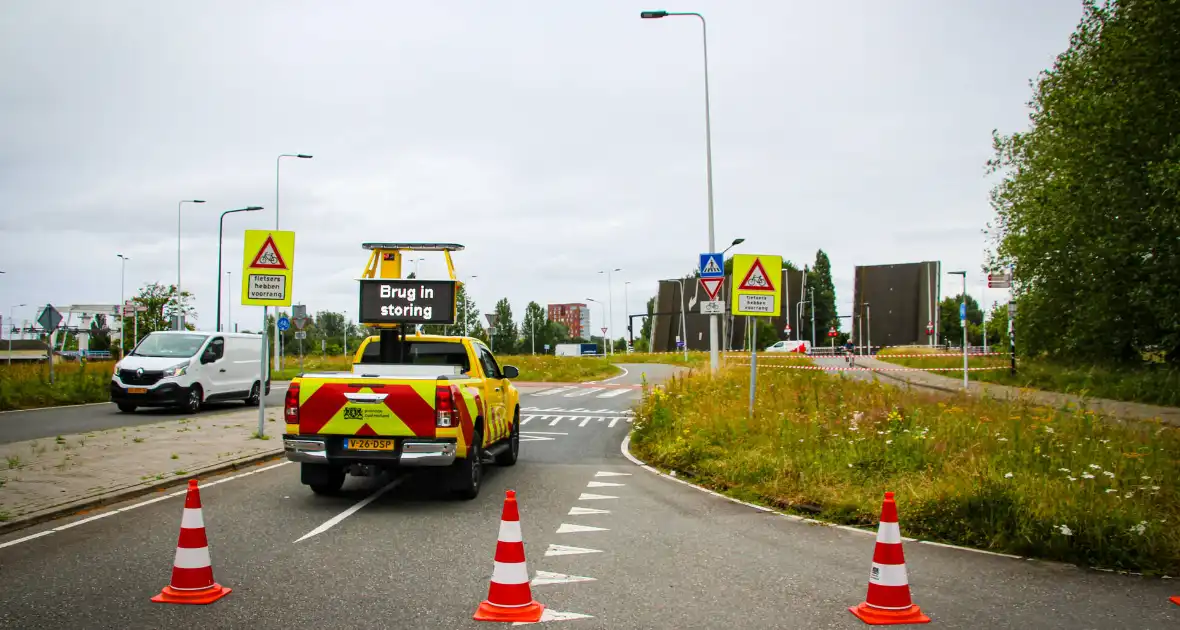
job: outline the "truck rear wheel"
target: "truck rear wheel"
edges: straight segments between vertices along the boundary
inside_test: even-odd
[[[519,412],[519,407],[514,411],[514,418],[509,437],[509,448],[496,456],[496,465],[507,467],[512,466],[516,463],[519,452],[519,439],[520,435]]]
[[[478,427],[473,433],[472,441],[465,458],[457,462],[452,473],[452,492],[456,497],[466,500],[471,500],[478,496],[481,487],[482,475],[482,431]]]
[[[332,495],[339,492],[345,480],[345,471],[339,467],[323,464],[301,463],[301,482],[311,488],[314,493],[322,495]]]

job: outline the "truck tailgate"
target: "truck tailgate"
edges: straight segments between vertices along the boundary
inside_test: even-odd
[[[432,380],[414,379],[395,381],[344,377],[336,379],[317,379],[301,380],[299,386],[299,434],[330,434],[364,436],[421,437],[436,438],[435,399],[436,382]]]

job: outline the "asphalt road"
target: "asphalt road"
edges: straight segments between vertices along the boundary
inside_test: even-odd
[[[131,426],[150,424],[166,419],[178,419],[189,416],[180,410],[165,408],[141,408],[130,414],[120,412],[114,404],[109,402],[93,404],[7,412],[0,413],[0,444]],[[239,411],[245,407],[241,402],[209,403],[199,412],[199,416],[213,415]],[[266,401],[267,407],[282,406],[287,383],[274,381]]]
[[[134,502],[0,537],[0,563],[6,580],[0,595],[0,627],[25,628],[282,628],[477,628],[470,617],[487,592],[505,488],[518,491],[528,566],[533,575],[559,574],[593,579],[533,585],[532,595],[552,610],[589,616],[559,623],[586,629],[668,628],[861,628],[846,609],[864,599],[874,542],[873,535],[797,522],[721,499],[637,467],[619,452],[630,425],[625,412],[639,393],[593,384],[574,388],[529,388],[522,398],[523,438],[520,461],[514,468],[489,468],[482,494],[470,503],[438,497],[423,480],[410,477],[338,522],[331,521],[392,482],[386,479],[350,480],[344,497],[317,497],[299,483],[295,464],[259,466],[248,476],[208,479],[202,496],[216,579],[235,591],[210,607],[161,605],[149,601],[169,580],[183,499],[165,495],[147,506]],[[926,545],[908,544],[905,551],[915,599],[939,626],[957,628],[1177,628],[1180,608],[1167,601],[1180,584],[1094,572]],[[636,383],[641,369],[654,381],[668,372],[659,366],[628,367],[629,374],[608,384]]]

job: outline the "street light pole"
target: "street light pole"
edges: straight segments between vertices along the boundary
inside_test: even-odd
[[[276,159],[276,178],[275,201],[275,230],[279,230],[280,194],[280,169],[281,159],[285,157],[292,157],[302,159],[312,159],[314,156],[307,154],[280,154]],[[275,341],[274,346],[274,365],[280,365],[280,349],[281,337],[277,325],[279,312],[278,307],[276,307],[273,331]],[[265,336],[267,309],[264,305],[262,326],[264,333],[263,342],[265,347],[266,340]],[[260,429],[262,426],[262,417],[260,414]]]
[[[600,301],[593,298],[586,297],[586,300],[590,302],[594,302],[599,304],[603,311],[603,321],[604,325],[603,328],[608,328],[606,325],[606,308],[605,304]],[[604,346],[603,352],[603,356],[606,356],[606,351]],[[603,337],[604,345],[605,347],[605,333],[603,333]],[[591,330],[591,337],[593,336],[593,332]]]
[[[464,282],[464,296],[462,312],[462,319],[461,328],[463,336],[467,336],[467,307],[468,297],[466,287]],[[468,276],[461,276],[461,278],[473,279],[478,277],[478,275],[472,275]]]
[[[955,271],[949,272],[949,275],[961,275],[963,279],[963,288],[960,317],[960,321],[963,332],[963,386],[965,391],[968,387],[968,365],[967,342],[966,296],[966,270],[962,271]]]
[[[177,307],[180,307],[181,299],[181,208],[184,203],[204,204],[204,200],[181,200],[178,204],[177,239],[177,272],[176,295]],[[178,321],[177,330],[181,330],[183,327],[182,316]]]
[[[693,16],[700,20],[702,27],[703,59],[704,63],[705,122],[706,140],[706,164],[708,207],[708,252],[715,252],[714,212],[711,143],[711,123],[709,89],[708,72],[707,29],[706,20],[700,13],[690,12],[645,11],[640,14],[642,19],[657,19],[670,16]],[[710,327],[710,370],[715,373],[719,368],[719,327],[717,315],[711,313],[709,317]]]
[[[604,340],[611,354],[613,354],[613,340],[608,340],[611,328],[610,324],[613,323],[613,292],[611,278],[611,274],[622,270],[620,267],[612,270],[599,271],[600,274],[605,273],[608,279],[608,302],[610,306],[609,310],[610,312],[609,319],[604,327],[608,329],[604,334]]]
[[[624,286],[624,312],[627,323],[628,340],[627,345],[627,353],[630,353],[632,349],[634,336],[633,331],[632,319],[629,312],[629,295],[628,288],[631,281],[625,281]]]
[[[9,330],[10,330],[8,337],[8,356],[7,363],[8,367],[11,367],[12,355],[12,339],[13,333],[11,332],[12,328],[12,320],[13,322],[15,308],[27,306],[24,303],[10,306]]]
[[[231,333],[237,331],[233,329],[232,316],[232,300],[230,296],[232,289],[232,271],[226,271],[227,281],[226,291],[227,311],[227,327]]]
[[[222,255],[222,249],[223,229],[225,216],[231,213],[255,211],[264,209],[259,206],[250,206],[250,207],[228,210],[221,213],[219,220],[218,247],[217,295],[217,306],[216,331],[221,333],[221,289]]]
[[[120,319],[120,359],[125,358],[125,265],[129,258],[121,254],[116,254],[121,261],[121,294],[120,301],[118,306]]]

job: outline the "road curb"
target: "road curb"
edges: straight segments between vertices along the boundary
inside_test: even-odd
[[[0,524],[0,535],[6,534],[69,515],[145,495],[163,491],[171,487],[187,484],[189,479],[221,473],[250,465],[258,465],[283,456],[282,447],[218,463],[195,469],[188,474],[150,483],[146,482],[133,484],[54,506],[30,515],[25,515]]]
[[[767,507],[736,499],[666,473],[636,458],[629,450],[630,434],[628,434],[621,443],[621,451],[624,457],[636,465],[663,478],[685,485],[710,495],[766,513],[776,515],[795,522],[826,526],[855,533],[876,536],[877,532],[846,525],[842,525],[786,513]],[[923,544],[943,548],[1017,560],[1033,561],[1065,567],[1084,569],[1079,566],[1070,564],[978,549],[931,541],[927,541],[903,536],[902,542]]]

